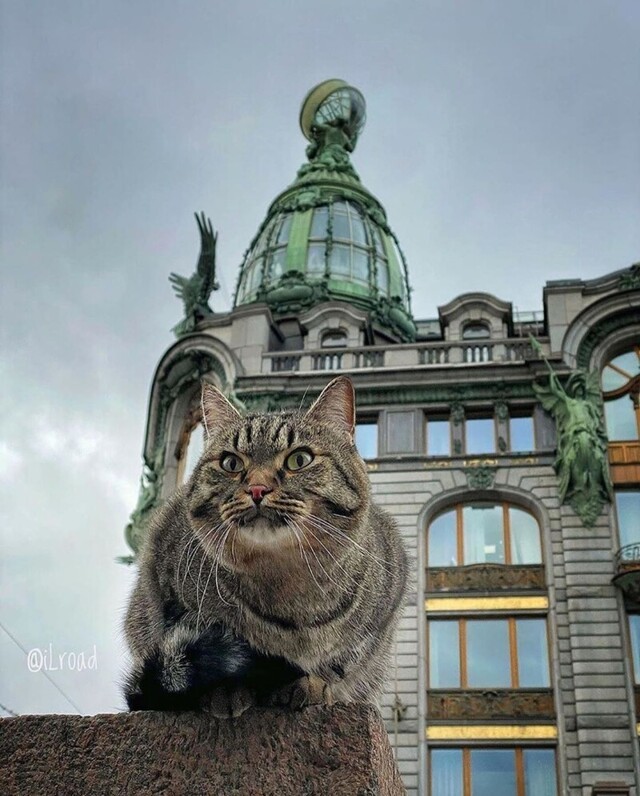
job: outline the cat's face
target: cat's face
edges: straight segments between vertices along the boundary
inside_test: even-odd
[[[208,435],[207,447],[188,484],[188,499],[193,527],[204,542],[208,552],[231,566],[256,555],[282,555],[286,551],[304,555],[324,550],[335,553],[351,540],[359,518],[368,507],[369,487],[365,466],[353,443],[355,416],[353,388],[348,378],[340,377],[331,383],[307,413],[293,412],[241,416],[216,389],[206,385],[203,391],[203,416]]]

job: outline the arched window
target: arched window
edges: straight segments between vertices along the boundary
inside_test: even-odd
[[[185,420],[176,451],[176,457],[178,461],[177,484],[179,486],[187,481],[194,469],[205,448],[205,434],[200,406],[196,405],[188,414]]]
[[[540,531],[537,521],[530,513],[510,504],[470,503],[454,507],[439,514],[429,525],[427,539],[427,567],[454,567],[480,563],[508,565],[538,565],[542,563]]]
[[[345,331],[338,329],[325,331],[322,335],[321,340],[321,348],[342,348],[347,346],[348,340],[347,334]]]
[[[602,385],[607,433],[609,441],[630,441],[640,439],[640,346],[636,346],[631,350],[620,354],[608,362],[602,370]]]
[[[469,322],[463,327],[462,340],[467,340],[490,339],[490,330],[488,325],[484,322]]]

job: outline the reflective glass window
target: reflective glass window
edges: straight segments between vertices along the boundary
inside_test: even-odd
[[[632,396],[629,394],[625,394],[618,398],[604,403],[606,427],[608,439],[612,441],[632,440],[638,438],[636,415],[636,411],[634,408]]]
[[[277,245],[285,244],[288,242],[292,221],[293,216],[290,212],[282,218],[276,241]]]
[[[463,753],[461,749],[435,749],[431,751],[430,762],[431,791],[432,796],[463,796]]]
[[[511,563],[521,565],[539,564],[542,562],[540,532],[538,524],[534,517],[527,512],[515,507],[509,507],[509,522]]]
[[[532,748],[523,750],[523,760],[525,791],[525,796],[557,796],[557,782],[554,750]]]
[[[433,621],[429,623],[429,688],[455,688],[460,687],[460,662],[459,621]]]
[[[471,749],[471,796],[512,796],[516,796],[516,778],[515,749]]]
[[[456,510],[444,512],[431,522],[428,534],[428,567],[445,567],[456,566],[458,562],[456,527]]]
[[[503,687],[508,688],[512,686],[508,621],[503,619],[498,620],[467,620],[466,627],[467,668],[468,687],[472,688],[493,687]]]
[[[389,274],[387,262],[379,258],[376,259],[377,281],[377,285],[380,291],[384,295],[388,295],[389,289]]]
[[[334,205],[333,223],[332,226],[332,234],[334,239],[351,240],[348,215],[338,212]]]
[[[463,506],[463,534],[464,564],[483,563],[505,563],[505,548],[503,524],[503,511],[502,506],[479,505],[479,506]]]
[[[605,365],[602,374],[602,384],[607,435],[610,441],[630,441],[637,440],[640,436],[640,346],[636,345],[633,349],[616,356]]]
[[[317,274],[323,274],[325,270],[325,244],[319,244],[311,243],[308,250],[307,269],[310,273]]]
[[[479,454],[495,452],[496,448],[494,422],[493,418],[468,418],[465,422],[465,429],[466,451],[469,454]]]
[[[464,326],[462,337],[463,340],[482,339],[488,339],[490,336],[490,331],[488,325],[484,323],[469,323]]]
[[[325,206],[316,208],[313,212],[313,215],[310,236],[312,238],[326,238],[328,233],[328,208]]]
[[[535,450],[534,425],[533,416],[523,416],[521,417],[511,417],[509,422],[510,426],[510,445],[511,451],[518,452],[526,452]]]
[[[451,447],[449,420],[443,419],[427,419],[427,441],[426,448],[428,456],[449,456]]]
[[[337,276],[343,275],[350,276],[350,247],[339,244],[334,244],[331,251],[330,260],[330,269],[331,273]]]
[[[351,225],[352,238],[355,244],[363,246],[363,247],[367,245],[365,227],[362,219],[353,206],[350,207]]]
[[[636,685],[640,685],[640,614],[629,614],[629,623],[632,655],[635,680]]]
[[[367,283],[369,278],[368,254],[365,251],[354,249],[353,254],[353,279]]]
[[[546,620],[536,618],[516,619],[518,674],[519,687],[547,688],[550,684],[547,631]]]
[[[620,542],[621,547],[633,544],[640,543],[640,491],[636,490],[615,491],[615,496],[616,510]]]
[[[355,441],[358,452],[363,459],[375,458],[378,454],[378,427],[377,423],[370,423],[357,423],[355,431]]]

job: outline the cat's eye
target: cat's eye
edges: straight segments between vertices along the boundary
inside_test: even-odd
[[[289,470],[294,471],[302,469],[312,462],[314,458],[313,454],[306,450],[301,449],[293,452],[287,457],[286,466]]]
[[[244,471],[244,463],[236,454],[227,453],[222,456],[220,460],[220,465],[223,470],[230,473],[238,473]]]

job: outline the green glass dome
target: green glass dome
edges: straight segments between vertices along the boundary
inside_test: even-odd
[[[406,264],[396,239],[388,225],[384,208],[362,185],[348,157],[364,121],[364,100],[361,94],[340,81],[322,83],[309,93],[301,114],[303,130],[311,142],[307,150],[309,161],[299,170],[296,181],[273,202],[262,225],[244,257],[236,290],[235,307],[256,302],[267,302],[275,316],[295,313],[328,300],[344,301],[370,311],[373,322],[388,328],[402,340],[415,338],[415,326],[411,317]],[[343,108],[346,121],[341,123],[340,113]],[[329,94],[323,97],[324,86],[329,86]],[[318,107],[309,108],[310,97]]]

